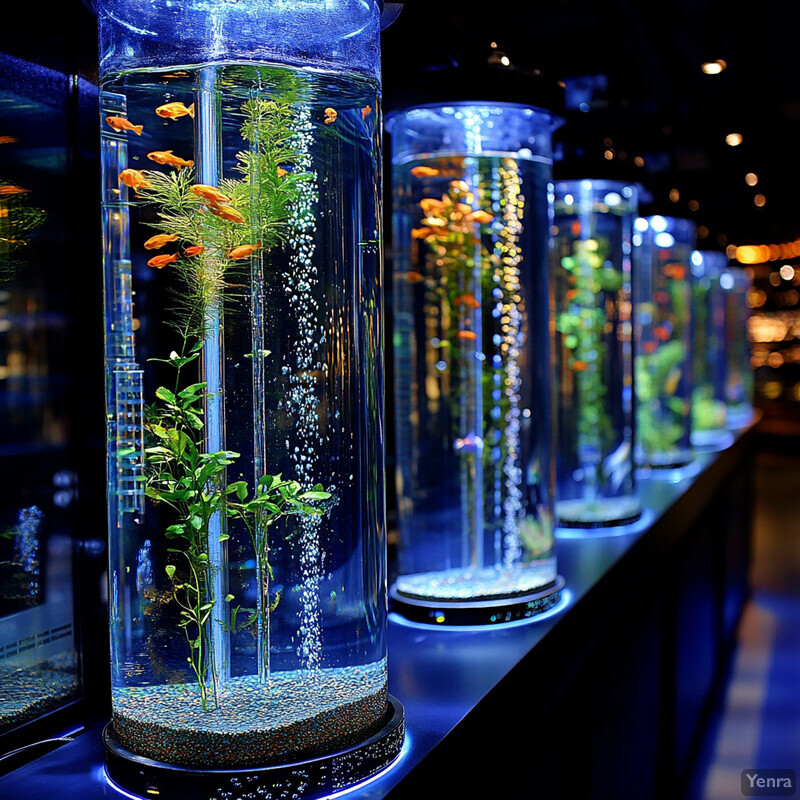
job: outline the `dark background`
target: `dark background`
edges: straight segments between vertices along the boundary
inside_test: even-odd
[[[724,249],[728,244],[780,243],[800,236],[797,183],[800,133],[800,87],[796,38],[800,29],[800,4],[787,1],[737,4],[715,0],[666,0],[659,2],[560,0],[522,2],[455,0],[407,0],[398,19],[383,33],[384,86],[388,94],[421,67],[486,59],[494,41],[514,68],[535,69],[568,85],[565,124],[553,136],[559,152],[554,169],[555,178],[618,176],[640,182],[653,198],[642,211],[694,218],[702,236],[698,244],[707,249]],[[722,59],[729,65],[720,75],[708,76],[701,71],[701,62]],[[726,145],[725,135],[739,131],[744,141],[737,148]],[[747,171],[759,174],[759,185],[749,188],[743,179]],[[767,204],[760,208],[752,202],[757,192],[765,195]],[[608,139],[615,158],[610,162],[604,157]],[[679,189],[680,200],[669,200],[670,189]],[[645,159],[642,168],[633,163],[636,155]],[[690,210],[692,199],[700,206]],[[582,100],[586,110],[575,107]]]

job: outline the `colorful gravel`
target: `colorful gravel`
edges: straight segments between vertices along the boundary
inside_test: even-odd
[[[256,676],[232,677],[219,692],[219,709],[202,711],[197,687],[188,685],[162,685],[116,688],[113,693],[113,729],[119,744],[137,754],[171,764],[203,768],[232,768],[280,764],[326,754],[360,742],[380,727],[388,699],[385,661],[360,667],[278,672],[271,677],[269,684],[259,684]]]
[[[58,708],[65,703],[77,697],[80,689],[76,670],[54,669],[40,665],[35,667],[13,670],[0,669],[0,733]]]

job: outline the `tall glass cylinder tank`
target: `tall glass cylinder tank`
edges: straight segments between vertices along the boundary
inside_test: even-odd
[[[690,220],[656,215],[637,218],[634,224],[634,354],[636,412],[636,459],[638,465],[655,469],[679,468],[692,461],[691,431],[692,356],[691,301],[691,255],[695,248],[695,226]]]
[[[559,587],[554,550],[551,389],[547,268],[552,185],[552,114],[538,108],[506,104],[457,103],[413,107],[391,114],[386,125],[391,136],[394,386],[398,507],[398,575],[390,591],[393,607],[416,621],[447,624],[496,622],[536,614],[558,602]]]
[[[560,527],[593,528],[631,524],[641,516],[641,505],[636,495],[633,444],[633,404],[631,312],[631,263],[633,224],[638,212],[638,189],[626,183],[598,180],[559,181],[555,186],[555,255],[552,278],[556,313],[557,426],[558,430],[556,520]]]
[[[752,269],[730,265],[721,278],[725,299],[725,332],[727,363],[726,376],[726,401],[727,407],[726,422],[729,429],[734,430],[744,427],[752,421],[753,413],[755,373],[751,363],[752,355],[748,328],[751,315],[751,308],[749,302],[749,293],[752,288]]]
[[[727,359],[724,322],[725,312],[725,300],[722,277],[727,268],[728,260],[724,252],[697,250],[691,254],[692,285],[693,377],[692,404],[692,443],[699,447],[719,447],[730,441],[730,435],[726,429],[726,399]]]
[[[110,777],[147,797],[176,785],[181,797],[192,797],[194,776],[199,776],[198,798],[240,786],[244,769],[251,791],[279,786],[293,797],[329,792],[384,767],[398,754],[403,738],[401,710],[387,695],[385,537],[382,422],[382,295],[379,42],[380,10],[377,0],[240,2],[105,0],[100,4],[102,185],[105,275],[113,720],[106,733]],[[358,752],[333,771],[327,757],[354,747]]]

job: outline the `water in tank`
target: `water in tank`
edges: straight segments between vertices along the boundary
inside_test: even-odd
[[[556,520],[559,527],[588,529],[631,524],[641,517],[642,509],[636,492],[633,444],[634,420],[631,300],[633,223],[638,213],[638,187],[624,182],[601,180],[569,180],[555,183],[555,255],[552,279],[556,312],[555,324],[558,446],[556,454],[557,468]]]
[[[655,215],[636,219],[634,225],[635,268],[634,285],[634,379],[636,402],[636,464],[658,471],[686,466],[692,459],[691,430],[691,411],[692,383],[691,254],[696,249],[694,222],[680,218]]]
[[[726,428],[726,411],[727,357],[725,335],[725,300],[722,275],[727,271],[728,259],[724,252],[708,250],[696,250],[691,255],[692,283],[692,330],[693,374],[694,378],[692,394],[692,443],[698,447],[718,447],[730,441],[730,435]]]
[[[173,767],[224,772],[285,765],[367,745],[342,773],[303,778],[264,773],[255,786],[285,785],[304,797],[383,767],[397,755],[403,738],[398,706],[387,694],[385,513],[384,502],[379,34],[381,10],[378,0],[242,2],[103,0],[99,8],[101,57],[102,213],[104,236],[113,719],[106,733],[112,775],[141,792],[139,777],[126,763],[141,757]]]
[[[530,617],[556,603],[559,595],[554,545],[551,350],[549,332],[552,310],[548,301],[548,263],[552,214],[552,114],[541,108],[508,103],[457,102],[412,106],[392,113],[387,122],[391,143],[394,406],[398,519],[397,575],[390,592],[394,607],[417,621],[446,624],[460,620],[491,622],[508,620],[511,606]]]

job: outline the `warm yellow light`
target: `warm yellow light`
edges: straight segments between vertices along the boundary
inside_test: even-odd
[[[758,181],[758,175],[752,172],[748,172],[745,177],[745,181],[748,186],[753,186],[757,185]]]
[[[644,158],[640,156],[636,156],[634,159],[634,164],[638,167],[643,167],[645,163]]]
[[[752,264],[764,262],[759,246],[753,245],[744,245],[736,247],[735,254],[736,258],[740,263],[747,264]]]
[[[766,200],[765,195],[761,194],[757,194],[754,198],[754,204],[758,207],[762,207],[766,204]]]
[[[730,146],[737,146],[742,143],[743,139],[742,135],[739,133],[729,133],[725,139],[726,143]]]
[[[672,188],[669,193],[669,197],[670,201],[674,202],[678,202],[680,198],[680,191],[676,188]]]
[[[614,158],[614,154],[613,150],[608,149],[604,151],[604,158],[607,160],[611,160]]]
[[[506,56],[502,56],[500,60],[501,64],[505,66],[509,66],[510,65],[510,61],[508,57]]]
[[[688,204],[689,209],[694,212],[695,211],[699,210],[699,202],[695,200],[690,200]]]
[[[720,58],[712,62],[704,62],[701,66],[702,71],[706,74],[711,75],[715,75],[721,73],[727,66],[726,62]]]
[[[783,280],[790,281],[794,278],[795,274],[794,266],[787,264],[783,264],[780,268],[779,272],[780,276]]]
[[[707,238],[709,234],[709,230],[705,225],[700,225],[697,229],[697,237],[701,239]]]

